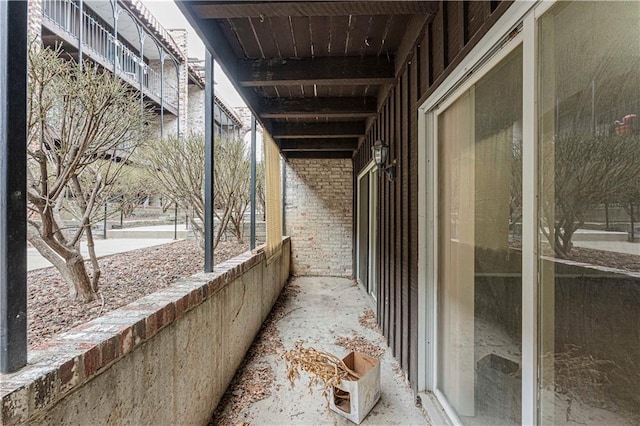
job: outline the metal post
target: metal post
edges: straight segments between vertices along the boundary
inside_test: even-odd
[[[79,0],[79,20],[78,43],[78,62],[79,68],[82,72],[83,66],[83,55],[84,33],[84,0]]]
[[[103,232],[103,239],[106,240],[107,238],[107,218],[108,210],[107,201],[105,201],[104,208],[104,213]]]
[[[27,95],[27,2],[15,1],[0,1],[0,261],[0,373],[12,373],[27,364],[27,296],[26,273],[27,269],[26,242],[26,195]]]
[[[252,115],[251,120],[251,168],[250,201],[251,206],[250,209],[250,248],[251,250],[255,249],[256,241],[256,120],[254,115]]]
[[[214,132],[214,98],[214,62],[211,53],[207,50],[205,53],[205,165],[204,190],[205,206],[204,229],[205,253],[204,272],[213,272],[214,266],[214,223],[213,219],[214,209],[214,141],[215,137]]]
[[[630,238],[631,242],[635,242],[635,231],[634,210],[634,204],[632,200],[630,203],[630,228],[631,226],[630,233]]]
[[[174,63],[176,67],[177,81],[177,136],[179,140],[180,138],[180,120],[181,122],[180,108],[180,64],[178,64],[176,60]]]
[[[177,234],[178,216],[178,204],[179,203],[175,202],[174,219],[174,240],[177,240]]]
[[[164,50],[160,50],[160,66],[161,64],[160,71],[160,135],[162,139],[164,135],[164,62],[166,58]]]
[[[140,48],[139,53],[140,51],[139,76],[139,84],[140,98],[140,102],[141,114],[144,110],[144,71],[145,67],[144,58],[144,43],[146,36],[144,30],[140,24],[136,24],[138,32],[139,38]]]

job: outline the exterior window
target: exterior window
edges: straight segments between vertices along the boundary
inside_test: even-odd
[[[518,47],[437,116],[438,247],[437,284],[438,351],[437,358],[437,387],[463,424],[519,424],[521,419],[521,310],[522,288],[521,234],[522,180],[522,48]]]
[[[544,424],[640,424],[640,221],[640,49],[640,2],[576,2],[557,4],[539,19],[538,105],[539,191],[539,344],[540,384],[539,421]]]

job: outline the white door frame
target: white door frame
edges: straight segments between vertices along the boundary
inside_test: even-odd
[[[361,182],[362,178],[366,175],[369,175],[369,182],[371,182],[371,170],[376,166],[372,159],[368,165],[364,167],[357,177],[356,223],[356,253],[355,251],[356,259],[356,281],[368,291],[367,283],[362,283],[360,279],[360,237],[361,239],[360,230],[360,222],[361,218],[360,205],[360,197],[362,193]],[[371,183],[369,183],[369,190],[368,194],[369,200],[369,207],[371,203]],[[369,213],[369,226],[368,230],[370,236],[371,234],[371,213]],[[369,260],[371,256],[369,253]],[[369,267],[369,274],[371,272]]]
[[[515,2],[489,31],[483,39],[420,107],[418,111],[419,140],[418,147],[418,180],[420,189],[418,195],[419,243],[418,251],[419,285],[419,343],[418,388],[419,392],[432,391],[437,397],[437,284],[437,178],[437,146],[435,138],[437,131],[436,113],[443,110],[462,93],[483,76],[518,45],[523,44],[523,206],[522,325],[522,424],[537,424],[537,326],[538,304],[537,277],[537,225],[536,198],[537,190],[536,109],[536,19],[552,6],[552,2]],[[460,423],[455,414],[442,398],[437,398],[436,407],[443,408],[453,423]]]

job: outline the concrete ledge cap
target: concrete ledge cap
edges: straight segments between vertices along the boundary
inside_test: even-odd
[[[264,253],[252,253],[248,251],[217,265],[213,273],[199,273],[187,278],[179,280],[166,288],[146,296],[39,344],[29,351],[27,366],[12,374],[0,374],[0,424],[16,424],[25,422],[54,404],[66,395],[101,373],[173,322],[183,317],[185,313],[198,306],[251,269],[266,260]]]

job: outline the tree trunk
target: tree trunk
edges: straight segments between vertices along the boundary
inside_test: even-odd
[[[28,240],[38,251],[47,260],[59,271],[69,288],[70,299],[84,303],[90,302],[95,299],[95,295],[91,288],[91,283],[85,267],[84,260],[79,250],[74,248],[64,247],[64,254],[60,255],[48,245],[35,226],[28,224]]]

